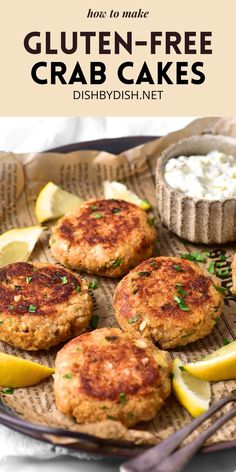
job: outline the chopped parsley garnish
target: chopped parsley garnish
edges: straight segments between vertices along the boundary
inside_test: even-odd
[[[137,274],[140,276],[144,277],[148,277],[152,274],[150,272],[146,271],[142,271]]]
[[[205,255],[198,252],[195,252],[191,253],[186,253],[181,255],[181,258],[186,259],[192,261],[201,262],[205,262]]]
[[[135,415],[131,412],[127,412],[126,415],[128,419],[132,419],[134,416]]]
[[[218,269],[217,272],[217,276],[221,278],[224,278],[229,276],[230,274],[230,268],[225,268],[227,269]]]
[[[107,415],[107,419],[113,420],[117,420],[116,419],[115,417],[111,415]]]
[[[119,400],[122,405],[126,404],[126,400],[127,402],[126,398],[126,394],[122,392],[122,393],[119,394]]]
[[[91,208],[93,210],[97,210],[97,206],[96,205],[92,205]]]
[[[134,295],[138,293],[139,289],[140,288],[135,288],[133,291],[133,293]]]
[[[217,306],[213,307],[213,311],[216,312],[219,308],[221,304],[221,302],[219,302],[219,304]]]
[[[192,253],[192,257],[193,256],[195,261],[200,262],[205,262],[206,260],[206,259],[204,254],[201,254],[197,252],[196,253]]]
[[[211,256],[211,252],[209,251],[204,251],[204,255],[207,257],[210,257]]]
[[[224,253],[221,253],[220,257],[220,261],[226,261],[226,257]]]
[[[114,341],[118,339],[118,336],[107,336],[104,338],[108,341]]]
[[[32,304],[28,306],[30,307],[28,309],[29,313],[35,313],[37,309],[38,308],[34,305]]]
[[[10,310],[14,310],[14,305],[9,305],[8,308]]]
[[[57,239],[51,238],[50,242],[51,244],[55,244],[56,240]]]
[[[71,373],[70,372],[66,373],[63,377],[65,379],[71,379],[73,377]]]
[[[130,324],[136,323],[139,319],[139,316],[135,316],[131,318],[128,320],[129,325]]]
[[[211,261],[209,264],[207,269],[209,273],[214,274],[215,272],[215,263],[216,265],[215,261]]]
[[[120,208],[113,208],[112,210],[112,214],[116,214],[122,211],[121,210]]]
[[[178,283],[176,284],[177,292],[177,293],[183,296],[183,297],[186,296],[187,293],[186,292],[183,288],[182,284]]]
[[[182,338],[183,338],[183,339],[188,337],[194,334],[193,333],[193,332],[189,333],[188,333],[180,337]]]
[[[13,394],[14,390],[14,388],[10,387],[3,389],[1,391],[2,394]]]
[[[81,286],[79,285],[74,289],[78,292],[82,291],[81,290]]]
[[[214,288],[220,293],[225,294],[225,293],[227,290],[227,288],[221,286],[215,285],[213,283]]]
[[[231,343],[231,340],[230,340],[226,338],[224,338],[223,341],[223,346],[225,346]]]
[[[113,262],[111,266],[113,267],[117,267],[120,266],[121,262],[122,262],[122,258],[119,258],[117,259]]]
[[[102,218],[102,214],[98,212],[93,212],[92,215],[95,219],[99,219]]]
[[[183,272],[183,269],[180,265],[174,264],[173,267],[176,271],[181,272]]]
[[[189,311],[189,308],[186,304],[182,297],[176,296],[174,296],[174,299],[177,303],[179,307],[182,311]]]
[[[154,260],[155,261],[151,261],[149,264],[149,265],[154,267],[157,268],[158,266],[157,262]]]
[[[92,330],[97,328],[99,320],[99,315],[93,315],[90,320],[90,327]]]
[[[219,316],[215,318],[214,317],[214,321],[217,323],[220,319],[220,316]]]
[[[2,320],[0,320],[0,325],[4,323],[4,321]]]
[[[89,289],[97,289],[99,287],[99,283],[98,280],[94,280],[90,282],[89,285]]]
[[[183,367],[185,366],[179,366],[179,368],[181,371],[185,371],[187,370]]]
[[[154,215],[153,217],[149,217],[147,220],[147,223],[151,226],[155,226],[156,221]]]
[[[60,278],[62,282],[62,284],[67,284],[68,282],[68,280],[66,276],[64,276],[60,277]]]
[[[33,277],[27,276],[25,279],[26,283],[29,284],[32,278]]]
[[[225,263],[224,261],[222,262],[216,262],[216,267],[224,267]]]

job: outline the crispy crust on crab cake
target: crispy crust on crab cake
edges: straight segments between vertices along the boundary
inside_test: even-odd
[[[151,338],[164,349],[182,346],[208,335],[213,329],[222,310],[223,302],[223,295],[215,288],[218,283],[206,276],[196,264],[187,260],[171,257],[157,257],[145,261],[129,273],[117,286],[114,297],[115,316],[121,328],[130,332],[137,331],[145,337]]]
[[[85,333],[66,344],[57,354],[54,389],[57,407],[61,412],[74,417],[78,423],[88,423],[110,419],[115,419],[127,426],[131,426],[141,421],[147,421],[153,418],[171,392],[170,370],[171,364],[167,353],[156,348],[151,341],[144,339],[136,333],[126,333],[117,328],[101,328],[89,333]]]
[[[0,269],[0,340],[22,349],[29,350],[47,349],[78,335],[85,331],[90,319],[92,310],[92,301],[88,291],[86,282],[68,270],[57,265],[48,264],[19,262],[11,264]]]
[[[95,200],[87,202],[78,210],[72,212],[60,219],[58,223],[52,230],[52,236],[50,240],[51,251],[54,257],[60,262],[66,266],[82,270],[98,275],[110,277],[117,277],[128,272],[132,268],[152,255],[156,232],[154,228],[149,224],[147,215],[144,210],[133,204],[122,200],[103,200]]]

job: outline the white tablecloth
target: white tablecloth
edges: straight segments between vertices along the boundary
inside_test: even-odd
[[[104,138],[134,135],[162,135],[170,131],[183,127],[191,121],[194,117],[155,117],[151,118],[141,117],[136,118],[132,117],[92,118],[66,118],[62,117],[46,118],[27,118],[0,118],[0,149],[5,151],[24,152],[37,152],[69,143]],[[62,450],[54,452],[50,446],[17,433],[3,426],[0,426],[0,452],[1,472],[10,472],[14,471],[21,472],[70,472],[74,471],[87,472],[105,472],[118,471],[120,462],[116,460],[98,460],[90,459],[82,455],[80,459],[67,454],[67,452]],[[200,454],[186,467],[185,472],[198,472],[203,469],[208,472],[236,472],[236,454],[234,449],[226,452],[206,454]]]
[[[182,127],[189,123],[194,118],[188,117],[183,117],[179,118],[173,117],[168,118],[160,117],[113,117],[107,118],[103,117],[99,118],[91,117],[80,118],[50,117],[45,118],[39,117],[32,118],[22,117],[11,117],[7,118],[0,118],[0,150],[19,152],[37,152],[74,142],[78,142],[104,138],[137,135],[162,135]]]

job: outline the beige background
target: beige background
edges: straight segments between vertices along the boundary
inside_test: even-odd
[[[0,45],[1,51],[1,87],[0,92],[1,114],[6,116],[63,115],[128,115],[227,115],[234,114],[235,95],[234,91],[235,73],[235,40],[234,35],[236,11],[236,0],[217,1],[213,0],[181,0],[177,2],[173,0],[151,0],[137,3],[132,1],[120,0],[116,5],[107,0],[83,2],[72,0],[65,2],[42,0],[40,2],[7,0],[1,15]],[[37,85],[32,81],[30,71],[34,63],[43,60],[65,61],[71,70],[77,59],[86,70],[90,60],[100,60],[106,62],[109,78],[104,85],[93,87],[105,89],[134,89],[138,86],[126,86],[119,83],[115,73],[117,66],[125,60],[134,60],[136,66],[133,71],[138,71],[143,61],[147,60],[151,70],[154,70],[156,61],[181,60],[197,61],[202,59],[205,63],[206,82],[202,85],[179,85],[147,86],[157,90],[164,90],[163,100],[145,101],[141,100],[135,101],[72,101],[73,89],[92,89],[92,86],[64,85]],[[56,43],[61,31],[100,31],[111,31],[115,29],[121,34],[132,29],[135,39],[147,39],[149,31],[213,31],[213,55],[195,56],[148,56],[145,48],[136,49],[132,57],[127,54],[116,56],[103,55],[99,57],[96,50],[90,55],[76,53],[72,55],[56,55],[50,56],[29,54],[24,50],[23,43],[24,36],[30,31],[52,31]],[[104,10],[116,9],[120,11],[130,9],[134,10],[143,6],[143,10],[150,10],[149,19],[86,19],[88,8]]]

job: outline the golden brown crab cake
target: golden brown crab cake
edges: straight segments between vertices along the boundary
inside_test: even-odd
[[[57,265],[37,263],[19,262],[0,268],[0,340],[22,349],[29,350],[47,349],[60,343],[68,340],[84,332],[89,323],[92,310],[92,301],[85,281],[68,270]]]
[[[157,257],[145,261],[129,273],[117,286],[114,297],[115,316],[121,328],[131,332],[137,331],[145,337],[152,339],[165,349],[188,344],[209,334],[212,330],[221,314],[223,303],[223,295],[217,290],[217,286],[211,278],[205,276],[199,267],[194,263],[187,260],[171,257]]]
[[[127,426],[132,426],[138,422],[151,420],[163,405],[166,398],[170,395],[171,389],[170,372],[171,364],[167,353],[156,348],[151,341],[143,339],[138,333],[126,333],[117,328],[102,328],[77,337],[65,345],[57,354],[54,389],[57,407],[61,412],[74,417],[78,423],[88,423],[111,419],[120,421]]]
[[[50,243],[53,256],[64,265],[69,267],[86,271],[89,273],[110,277],[117,277],[128,272],[132,268],[144,260],[151,256],[156,236],[156,231],[149,223],[148,218],[144,210],[133,204],[122,200],[104,200],[106,199],[87,202],[79,209],[68,214],[59,220],[58,224],[53,228]]]

